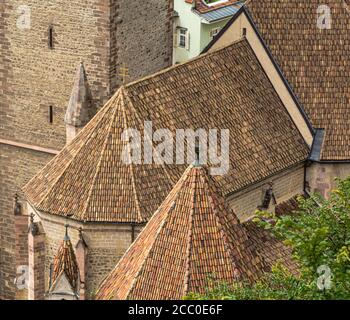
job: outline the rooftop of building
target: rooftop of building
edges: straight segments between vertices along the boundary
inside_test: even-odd
[[[227,195],[264,179],[305,161],[309,154],[309,149],[267,76],[263,70],[247,40],[242,39],[224,48],[203,55],[183,64],[177,65],[122,87],[72,141],[23,188],[29,203],[39,210],[61,216],[69,216],[73,219],[87,221],[146,223],[185,170],[187,165],[127,164],[121,161],[126,142],[122,141],[121,136],[125,129],[132,128],[139,130],[142,134],[144,130],[144,121],[151,120],[154,130],[165,128],[175,134],[176,129],[230,129],[229,170],[227,174],[215,177],[223,193]]]
[[[292,0],[286,1],[264,0],[250,0],[245,3],[245,10],[252,19],[257,29],[288,82],[303,106],[315,129],[325,129],[322,133],[322,140],[318,141],[317,154],[313,156],[316,161],[350,161],[350,109],[349,105],[350,91],[350,63],[348,57],[348,53],[350,46],[350,7],[345,1],[331,0],[326,3],[319,0]],[[220,34],[213,41],[218,41]],[[235,17],[230,21],[234,22]]]
[[[193,5],[193,7],[197,12],[202,13],[206,13],[214,11],[218,9],[230,6],[235,6],[239,7],[243,1],[235,0],[184,0],[185,2]]]
[[[227,206],[224,199],[212,178],[205,167],[193,165],[188,168],[135,241],[128,250],[112,272],[105,278],[95,298],[103,300],[114,299],[120,300],[129,299],[180,299],[191,292],[202,293],[210,286],[210,281],[231,284],[237,281],[245,280],[253,282],[277,263],[283,264],[293,272],[297,271],[297,265],[292,259],[290,249],[274,238],[267,232],[251,225],[241,224],[236,215]]]
[[[50,291],[52,291],[55,286],[62,276],[66,277],[69,284],[71,286],[72,292],[76,292],[79,285],[79,271],[75,253],[69,236],[68,235],[68,226],[66,226],[66,234],[59,248],[57,253],[54,258],[54,261],[52,267],[52,272],[50,278]]]

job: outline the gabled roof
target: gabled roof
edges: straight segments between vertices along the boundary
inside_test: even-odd
[[[154,131],[163,128],[168,129],[175,135],[176,129],[230,129],[229,171],[226,175],[215,177],[225,195],[226,195],[282,171],[306,160],[309,153],[309,149],[258,61],[248,42],[243,39],[222,49],[201,56],[186,63],[171,67],[163,71],[130,84],[120,89],[73,141],[23,188],[30,203],[39,210],[58,215],[65,216],[73,214],[72,218],[86,221],[143,222],[147,221],[169,192],[186,168],[184,165],[127,165],[121,161],[121,153],[127,144],[120,139],[124,129],[133,128],[143,133],[144,121],[152,120]]]
[[[349,53],[350,41],[350,7],[345,1],[333,0],[326,1],[312,0],[290,0],[286,1],[266,0],[248,0],[241,12],[245,10],[252,19],[256,28],[262,37],[269,50],[304,107],[315,129],[324,129],[324,138],[319,156],[317,161],[350,161],[350,71]],[[322,14],[322,10],[318,12],[318,8],[322,5],[327,5],[330,9],[331,29],[321,29],[317,23]],[[206,50],[221,37],[218,34]],[[228,22],[226,29],[230,26],[231,22]],[[237,18],[234,16],[231,21]]]
[[[52,272],[51,277],[50,292],[56,285],[57,281],[59,281],[63,275],[65,276],[71,286],[74,293],[79,286],[79,271],[77,262],[73,247],[67,233],[60,246],[58,251],[54,259]]]
[[[106,278],[98,291],[96,299],[180,299],[185,295],[191,292],[203,293],[209,285],[208,281],[212,280],[231,284],[236,281],[245,279],[251,281],[257,280],[262,273],[269,270],[273,264],[277,262],[277,256],[282,257],[282,264],[286,253],[286,261],[291,260],[290,253],[282,243],[268,247],[269,254],[262,248],[269,244],[265,238],[260,245],[255,235],[262,236],[259,232],[249,235],[234,213],[226,206],[224,198],[218,190],[214,181],[209,175],[207,169],[193,165],[189,167],[138,237],[111,273]],[[266,258],[261,253],[266,254]]]
[[[350,63],[349,59],[350,37],[350,9],[346,7],[346,1],[331,0],[324,2],[317,0],[291,0],[287,1],[261,0],[252,0],[246,5],[261,34],[284,73],[302,102],[315,128],[325,128],[325,134],[321,154],[321,160],[350,160]],[[317,18],[322,15],[317,10],[320,5],[327,5],[330,9],[331,29],[319,29],[317,22]]]

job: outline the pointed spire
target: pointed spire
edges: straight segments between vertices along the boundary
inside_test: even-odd
[[[71,286],[74,291],[78,290],[79,282],[79,270],[76,257],[68,232],[69,224],[65,224],[65,235],[63,240],[54,259],[52,271],[52,284],[50,290],[51,292],[56,284],[56,282],[60,279],[61,275],[65,275]]]
[[[72,126],[77,127],[82,127],[88,123],[91,120],[95,113],[95,111],[92,105],[92,97],[85,70],[83,62],[81,61],[78,68],[75,81],[69,103],[65,116],[65,123]]]
[[[70,241],[70,236],[69,238],[68,232],[69,224],[65,224],[65,234],[64,241]]]
[[[209,277],[213,276],[216,281],[231,283],[240,279],[255,281],[265,268],[263,260],[257,253],[240,221],[226,204],[225,200],[205,166],[197,166],[191,165],[183,175],[118,264],[101,285],[96,296],[97,299],[180,299],[189,292],[198,292],[203,293],[207,286]]]

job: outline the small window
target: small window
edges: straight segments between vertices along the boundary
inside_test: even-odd
[[[51,123],[52,125],[53,121],[53,106],[49,106],[49,123]]]
[[[246,36],[247,32],[247,29],[245,28],[243,28],[242,32],[243,36]]]
[[[48,45],[50,49],[53,49],[54,45],[53,32],[53,26],[50,26],[48,32]]]
[[[218,35],[218,34],[221,30],[221,28],[219,27],[217,28],[215,28],[211,30],[210,35],[212,38],[213,38]]]
[[[187,29],[183,28],[179,28],[178,33],[178,46],[182,48],[187,48],[188,38],[188,34]]]

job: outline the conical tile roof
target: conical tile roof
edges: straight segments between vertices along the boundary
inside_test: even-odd
[[[256,280],[264,270],[268,270],[269,267],[255,249],[253,243],[248,237],[245,229],[233,212],[226,207],[224,199],[220,194],[206,169],[202,167],[190,166],[173,189],[146,226],[115,268],[105,280],[97,293],[96,299],[180,299],[189,292],[203,292],[207,286],[210,278],[220,281],[231,283],[240,279]]]
[[[150,212],[147,207],[156,208],[159,202],[154,203],[155,199],[163,194],[163,200],[173,184],[166,170],[161,165],[153,165],[152,169],[155,179],[147,175],[144,166],[123,163],[123,151],[128,149],[128,144],[120,139],[125,129],[132,128],[143,130],[142,125],[132,113],[133,109],[126,98],[123,86],[96,116],[69,145],[62,150],[24,189],[30,201],[37,209],[59,215],[68,216],[73,219],[85,221],[108,221],[142,223],[148,220]]]
[[[79,283],[79,271],[77,262],[73,247],[69,237],[67,233],[64,238],[54,259],[52,272],[51,277],[51,285],[50,289],[54,287],[56,283],[62,275],[65,275],[71,286],[74,291],[78,289]]]

